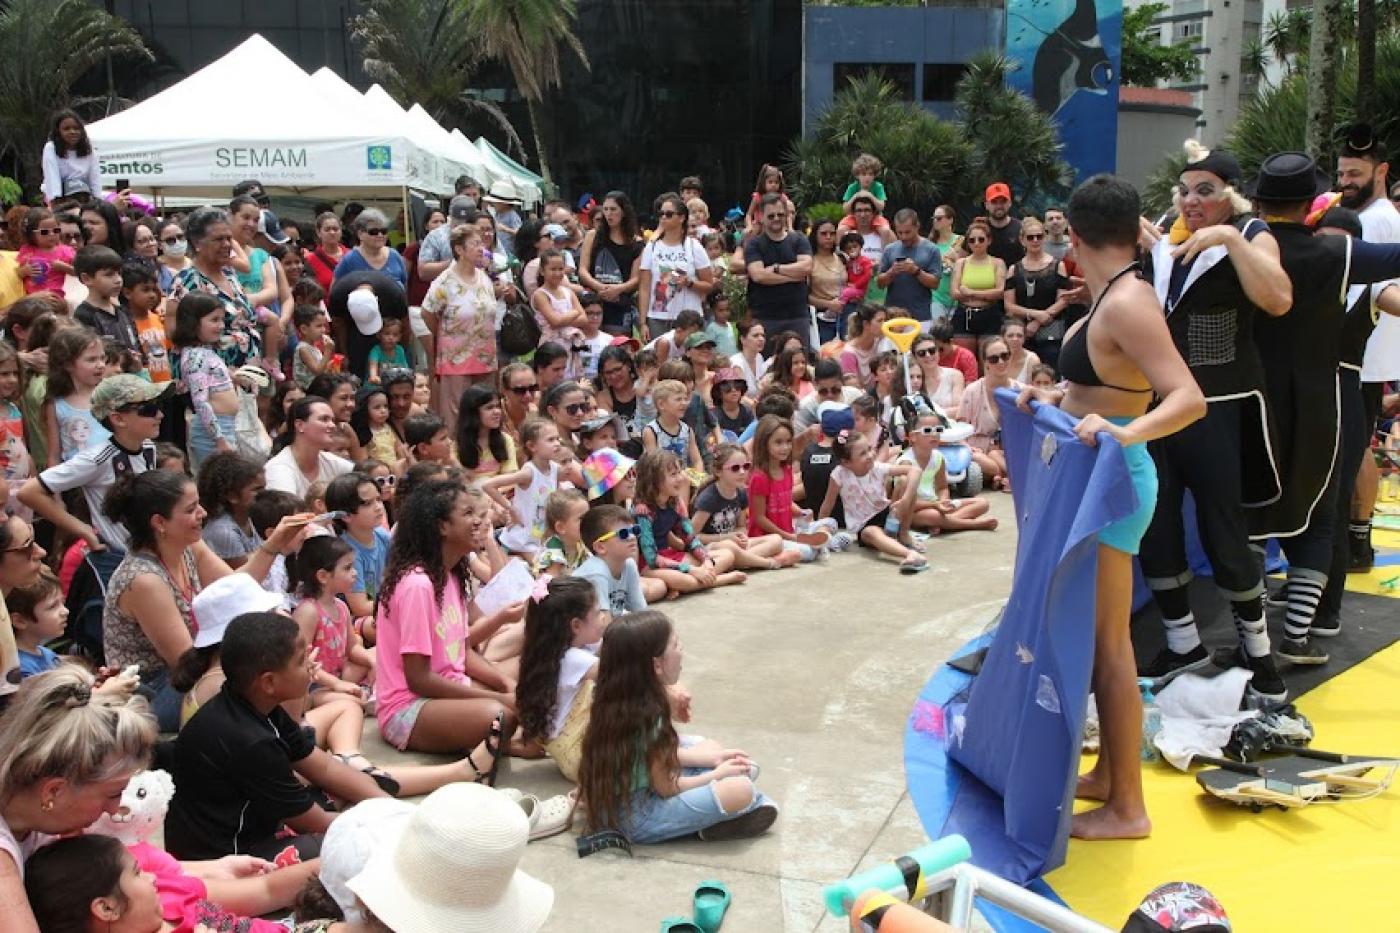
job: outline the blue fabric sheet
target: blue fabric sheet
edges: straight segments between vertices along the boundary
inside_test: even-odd
[[[1098,530],[1132,513],[1138,505],[1121,447],[1105,433],[1093,449],[1078,442],[1071,431],[1076,419],[1055,408],[1041,405],[1032,417],[1016,409],[1012,392],[997,392],[1005,448],[1014,494],[1019,534],[1012,592],[980,673],[973,683],[960,727],[950,729],[949,757],[966,770],[941,833],[962,833],[971,845],[974,863],[1014,882],[1027,883],[1064,863],[1093,655]]]

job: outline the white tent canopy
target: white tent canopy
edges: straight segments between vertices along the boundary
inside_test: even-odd
[[[480,179],[485,184],[500,179],[508,178],[513,182],[520,197],[526,206],[534,206],[542,201],[541,178],[502,158],[495,148],[481,136],[474,144],[458,129],[452,129],[451,136],[461,144],[472,148],[479,153],[486,162],[488,170],[488,178]]]
[[[470,167],[463,172],[484,185],[488,185],[499,176],[497,172],[476,147],[459,135],[451,134],[435,121],[419,104],[415,103],[405,112],[408,119],[429,139],[433,141],[438,151],[445,152],[448,158]],[[373,93],[379,86],[375,85],[367,94]],[[452,191],[450,185],[443,191]]]
[[[313,80],[262,36],[254,35],[224,56],[170,88],[122,112],[90,125],[87,130],[98,154],[104,185],[127,179],[133,189],[225,198],[236,182],[256,177],[267,189],[328,197],[347,196],[375,189],[412,187],[432,191],[441,190],[441,180],[470,170],[465,164],[447,163],[424,142],[400,109],[365,104],[367,99],[345,84],[354,101],[327,89],[330,82]],[[326,100],[326,106],[279,107],[270,101],[250,112],[246,84],[254,75],[261,86],[277,88],[279,97],[300,101]]]

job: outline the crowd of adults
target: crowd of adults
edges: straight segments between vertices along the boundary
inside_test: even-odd
[[[1232,157],[1197,149],[1183,175],[1173,224],[1139,226],[1136,194],[1116,179],[1093,179],[1064,208],[1013,218],[1011,188],[995,181],[962,234],[954,208],[888,210],[878,158],[857,158],[842,220],[806,221],[773,166],[762,167],[748,207],[713,218],[697,176],[654,198],[645,221],[626,192],[526,211],[512,189],[463,178],[441,208],[394,218],[363,204],[319,205],[306,221],[278,217],[258,180],[237,184],[225,204],[162,217],[125,191],[102,196],[81,120],[61,113],[45,156],[45,204],[6,213],[23,293],[6,308],[0,382],[7,415],[0,556],[0,651],[11,708],[0,726],[0,898],[21,929],[149,929],[285,910],[304,882],[331,904],[297,911],[314,929],[361,916],[366,930],[537,928],[553,894],[514,866],[527,839],[569,826],[577,799],[526,800],[459,785],[492,782],[501,755],[548,753],[580,785],[589,825],[651,842],[695,832],[715,841],[764,831],[777,815],[745,753],[676,735],[689,713],[675,632],[648,604],[861,544],[913,574],[927,568],[922,534],[996,528],[983,498],[950,495],[937,438],[960,422],[987,483],[1010,491],[994,390],[1007,387],[1065,407],[1138,452],[1140,528],[1100,541],[1117,555],[1138,552],[1166,624],[1167,646],[1142,672],[1165,678],[1209,661],[1191,615],[1180,498],[1191,488],[1206,550],[1233,608],[1241,645],[1216,662],[1250,667],[1257,692],[1281,700],[1287,691],[1273,660],[1326,663],[1315,638],[1337,635],[1344,571],[1370,565],[1365,449],[1383,400],[1359,381],[1372,310],[1400,304],[1382,285],[1339,302],[1340,287],[1391,279],[1400,261],[1360,240],[1400,241],[1400,216],[1385,197],[1386,161],[1357,129],[1337,170],[1341,199],[1304,225],[1321,191],[1312,162],[1271,160],[1253,193],[1269,222],[1251,218]],[[1100,640],[1105,744],[1118,749],[1087,783],[1108,804],[1075,827],[1084,836],[1143,835],[1147,819],[1128,750],[1135,690],[1124,617]],[[176,776],[164,858],[109,849],[90,831],[152,754],[158,729],[176,734],[155,757]],[[1286,639],[1275,653],[1263,631],[1263,586],[1250,537],[1279,536],[1289,557]],[[465,756],[439,768],[380,767],[358,750],[366,716],[394,747]],[[336,829],[379,796],[432,794],[414,815],[388,814],[335,845]],[[484,611],[474,600],[517,556],[525,559],[534,587]],[[881,327],[897,317],[921,330],[903,359]],[[290,845],[311,867],[290,880],[270,865]],[[1116,613],[1130,558],[1107,557]],[[1323,472],[1307,439],[1340,435]],[[1122,290],[1158,293],[1151,324]],[[434,884],[440,913],[420,912],[416,884]],[[133,865],[155,874],[158,903],[134,880]],[[1337,407],[1313,405],[1328,379],[1339,386]],[[50,642],[87,658],[95,674],[52,653]]]

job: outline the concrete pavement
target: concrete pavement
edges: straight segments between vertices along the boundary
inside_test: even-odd
[[[684,841],[634,848],[634,857],[612,850],[578,859],[573,833],[532,843],[522,864],[526,871],[554,886],[557,900],[546,930],[576,933],[652,933],[666,916],[690,914],[692,888],[703,879],[721,879],[734,894],[723,928],[727,933],[842,931],[846,923],[823,917],[820,886],[905,852],[927,840],[905,790],[902,741],[905,721],[920,689],[938,664],[986,626],[1009,592],[1015,540],[1010,496],[994,493],[989,496],[1001,529],[929,539],[930,572],[902,577],[893,564],[860,547],[817,564],[752,575],[746,584],[661,605],[677,624],[685,652],[682,680],[694,695],[693,722],[684,729],[747,750],[763,768],[758,784],[782,809],[776,825],[761,838],[727,843]],[[511,760],[503,765],[499,783],[545,797],[570,789],[549,760]],[[425,756],[399,756],[381,742],[372,722],[366,730],[364,750],[375,761],[431,760]]]

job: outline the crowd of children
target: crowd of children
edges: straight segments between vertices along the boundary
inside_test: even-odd
[[[1009,383],[1007,369],[1042,376],[1019,331],[983,345],[984,379],[964,380],[956,348],[936,330],[902,360],[880,329],[899,310],[865,302],[873,268],[848,210],[861,197],[885,207],[878,160],[862,155],[845,196],[845,336],[822,348],[732,315],[728,252],[698,197],[663,196],[665,226],[640,257],[649,291],[641,307],[648,343],[603,332],[604,298],[577,287],[563,252],[544,248],[529,307],[542,343],[520,360],[493,346],[476,355],[501,369],[444,368],[464,308],[428,295],[425,322],[438,351],[426,365],[410,326],[385,316],[356,350],[329,337],[324,291],[302,278],[279,318],[290,330],[272,379],[229,354],[229,303],[205,288],[164,303],[157,277],[101,246],[57,246],[52,214],[30,212],[29,296],[9,310],[0,357],[6,440],[0,458],[16,521],[39,518],[56,563],[5,594],[23,675],[32,694],[74,682],[73,665],[54,648],[137,668],[126,674],[99,669],[112,712],[134,691],[146,697],[169,738],[157,757],[175,780],[164,840],[171,855],[200,862],[234,856],[283,861],[325,859],[298,902],[308,930],[395,908],[387,871],[330,880],[336,830],[384,796],[428,796],[420,815],[458,783],[494,785],[505,755],[549,757],[578,790],[550,801],[495,791],[477,802],[522,842],[578,825],[588,832],[616,830],[635,843],[755,836],[774,824],[779,808],[758,789],[759,766],[742,749],[691,733],[680,636],[658,604],[860,547],[912,576],[930,568],[930,536],[996,528],[984,497],[952,494],[940,438],[969,413],[959,400]],[[71,870],[72,858],[100,861],[91,890],[109,890],[127,863],[120,853],[81,841],[37,859],[32,878]],[[371,762],[359,749],[367,718],[394,749],[458,756],[455,763],[414,769]],[[484,239],[457,226],[451,244],[462,249],[454,275],[472,277]],[[430,832],[462,831],[460,816],[402,832],[400,854]],[[499,293],[484,275],[471,278],[476,312],[490,317]],[[71,316],[61,300],[68,273],[87,287],[87,298]],[[785,193],[781,171],[765,165],[754,194]],[[995,439],[977,453],[993,463]],[[59,908],[31,898],[36,913]]]

